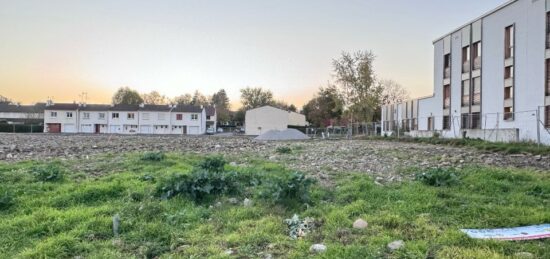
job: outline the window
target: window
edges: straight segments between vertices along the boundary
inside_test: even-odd
[[[470,128],[473,129],[480,129],[481,127],[481,117],[479,112],[477,113],[472,113],[471,116],[471,123]]]
[[[181,114],[176,114],[176,120],[180,121],[183,120],[183,115]]]
[[[73,117],[73,113],[71,112],[66,112],[66,117],[68,118],[72,118]]]
[[[473,44],[472,52],[473,62],[474,60],[473,69],[476,70],[481,68],[481,52],[482,54],[481,42],[477,42]]]
[[[418,120],[415,118],[416,119],[412,119],[412,130],[416,130],[414,131],[418,130]]]
[[[503,115],[504,120],[513,120],[514,116],[513,109],[513,107],[505,107],[504,110],[504,117]]]
[[[466,107],[469,106],[470,102],[470,80],[464,80],[463,82],[462,80],[462,85],[461,89],[462,93],[462,99],[461,103],[462,107]]]
[[[505,87],[504,94],[504,99],[506,100],[508,99],[512,99],[513,97],[513,87]]]
[[[444,79],[450,78],[451,73],[450,69],[451,65],[451,54],[446,54],[444,57]]]
[[[468,113],[465,113],[461,115],[461,128],[464,129],[469,129],[470,127],[470,117]]]
[[[112,113],[112,118],[114,119],[118,119],[119,117],[119,113]]]
[[[105,113],[99,113],[98,118],[101,120],[105,119]]]
[[[194,120],[198,120],[198,114],[191,114],[191,120],[196,121]]]
[[[546,128],[550,128],[550,106],[546,106],[545,109],[545,126]]]
[[[444,103],[443,108],[446,109],[450,108],[451,102],[451,89],[450,85],[446,85],[445,84],[443,93],[444,95]]]
[[[90,113],[86,112],[84,113],[83,114],[83,119],[87,120],[90,119]]]
[[[210,120],[211,118],[211,116],[207,116],[207,118],[205,119]]]
[[[426,128],[430,131],[433,131],[434,129],[434,118],[432,117],[428,117],[428,126],[427,124],[428,128]]]
[[[477,77],[473,79],[473,92],[472,105],[480,105],[481,103],[481,78],[479,77]]]
[[[446,130],[450,130],[450,116],[443,116],[443,129]]]
[[[550,12],[547,13],[546,28],[546,48],[549,49],[550,49]]]
[[[505,68],[505,79],[509,79],[514,77],[514,66],[510,66]]]
[[[512,25],[505,28],[505,57],[506,59],[514,57],[514,52],[515,30],[514,25]]]
[[[545,85],[545,89],[546,96],[550,96],[550,59],[547,59],[546,62],[546,73],[545,78],[546,76]]]
[[[141,117],[143,120],[149,120],[150,114],[148,113],[143,113]]]
[[[470,70],[470,47],[468,46],[462,48],[462,63],[463,64],[462,68],[462,72],[465,73],[469,72]]]
[[[55,118],[57,117],[57,112],[50,112],[50,117]]]
[[[129,120],[133,120],[135,118],[135,114],[133,113],[128,113],[127,116],[128,121]]]

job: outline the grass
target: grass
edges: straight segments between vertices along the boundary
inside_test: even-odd
[[[550,155],[550,146],[542,145],[538,146],[536,143],[528,142],[502,143],[504,142],[490,142],[479,139],[451,139],[434,137],[430,138],[423,138],[401,137],[399,139],[395,137],[368,137],[368,139],[385,140],[391,141],[410,142],[427,144],[444,145],[466,147],[471,147],[479,150],[491,152],[499,152],[509,154],[519,154],[521,153],[537,155]]]
[[[381,187],[365,175],[354,173],[341,174],[335,187],[327,188],[315,183],[310,190],[310,202],[306,204],[277,204],[255,199],[251,207],[242,206],[243,196],[215,196],[204,201],[196,202],[183,195],[163,200],[155,194],[158,184],[169,175],[190,173],[193,167],[203,164],[203,158],[195,155],[168,154],[160,161],[142,160],[142,154],[129,154],[108,169],[112,172],[89,177],[81,172],[71,170],[78,161],[55,162],[55,166],[64,173],[64,177],[56,181],[38,181],[32,169],[50,164],[28,161],[15,164],[0,164],[0,258],[71,258],[77,256],[92,258],[174,257],[179,258],[255,258],[270,254],[275,257],[292,258],[315,257],[308,250],[313,243],[324,243],[329,249],[320,258],[511,258],[516,252],[529,252],[540,258],[548,258],[550,254],[550,240],[510,242],[487,241],[470,239],[460,232],[459,228],[491,228],[550,223],[550,175],[527,170],[471,167],[455,171],[459,181],[451,186],[435,187],[415,180]],[[296,213],[302,218],[314,217],[316,226],[307,237],[296,240],[290,239],[285,221]],[[292,173],[281,165],[258,160],[246,167],[225,165],[225,169],[241,173]],[[391,253],[385,246],[393,240],[405,240],[405,248]],[[366,230],[352,230],[351,225],[359,216],[370,223]],[[112,229],[112,217],[120,214],[120,237],[115,239]],[[233,197],[239,200],[239,204],[231,204],[228,200]],[[230,256],[224,252],[230,248],[236,255]],[[418,168],[407,173],[422,173]]]

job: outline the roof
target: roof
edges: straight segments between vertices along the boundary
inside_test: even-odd
[[[133,105],[121,104],[117,104],[119,105],[110,106],[109,111],[138,111],[139,107],[139,105]]]
[[[215,116],[216,114],[216,108],[213,106],[208,106],[204,109],[206,109],[206,115],[209,116]]]
[[[99,104],[85,104],[87,105],[83,105],[78,108],[82,111],[106,111],[110,109],[111,107],[111,105]]]
[[[493,14],[510,5],[520,0],[510,0],[503,4],[490,11],[485,13],[477,18],[472,20],[469,22],[461,26],[449,33],[445,34],[445,35],[440,37],[433,41],[434,44],[439,41],[452,34],[461,30],[465,27],[475,22]]]
[[[290,113],[296,113],[294,114],[304,115],[302,114],[297,112],[281,109],[270,105],[266,105],[264,106],[263,106],[251,109],[246,111],[247,112],[256,110],[261,109],[269,108],[278,110]]]
[[[42,113],[44,112],[45,104],[43,103],[38,103],[34,105],[22,105],[4,104],[0,104],[0,112],[21,113]]]
[[[75,103],[59,103],[51,105],[45,107],[45,110],[77,110],[79,107],[79,105]]]
[[[151,111],[168,112],[172,110],[172,109],[173,108],[168,105],[144,105],[144,106],[139,108],[139,111]]]
[[[171,111],[174,112],[187,112],[198,113],[202,112],[203,108],[199,106],[185,105],[178,105]]]

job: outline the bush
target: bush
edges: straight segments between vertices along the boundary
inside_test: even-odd
[[[36,179],[36,180],[44,182],[53,182],[63,180],[64,174],[62,167],[56,163],[50,163],[50,164],[39,166],[37,166],[32,169],[32,173],[33,173]]]
[[[142,161],[149,161],[156,162],[163,161],[166,157],[166,155],[162,152],[147,152],[143,154],[141,158]]]
[[[282,147],[277,147],[276,149],[276,153],[281,154],[288,154],[292,153],[292,149],[288,147],[286,147],[280,146]]]
[[[223,172],[225,164],[227,163],[223,156],[212,156],[206,158],[202,161],[199,163],[198,167],[205,170],[212,172]]]
[[[14,204],[14,200],[12,196],[9,192],[5,191],[6,192],[0,193],[0,211],[3,210],[5,210],[9,208]]]
[[[416,175],[416,180],[422,182],[427,185],[439,187],[444,186],[450,186],[458,183],[458,177],[454,169],[446,169],[439,168],[435,169],[432,169],[426,172]]]
[[[170,198],[177,195],[184,195],[196,201],[200,201],[211,195],[218,195],[236,192],[237,188],[236,174],[233,172],[214,172],[202,169],[198,169],[187,175],[177,174],[165,180],[160,186],[159,192],[163,198]]]
[[[258,194],[260,198],[268,199],[277,203],[293,201],[306,202],[310,202],[309,190],[314,181],[313,179],[305,177],[302,173],[295,172],[290,174],[277,175],[267,176],[263,182],[263,186],[260,186],[260,190]]]

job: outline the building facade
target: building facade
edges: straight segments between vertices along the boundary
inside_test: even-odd
[[[264,106],[246,111],[245,120],[245,135],[260,135],[271,130],[285,130],[291,127],[304,127],[308,124],[304,115],[294,112],[284,110],[269,106]]]
[[[532,141],[550,144],[550,59],[550,0],[512,0],[434,41],[434,95],[403,103],[387,105],[382,108],[383,134],[392,134],[398,129],[412,136],[431,136],[435,132],[444,137],[453,138],[463,137],[480,138],[492,141]]]
[[[44,132],[49,133],[92,133],[99,134],[103,133],[116,134],[164,134],[197,135],[206,133],[207,122],[206,109],[198,106],[162,105],[113,105],[64,103],[66,104],[54,104],[50,102],[44,108],[43,114],[44,128]]]

